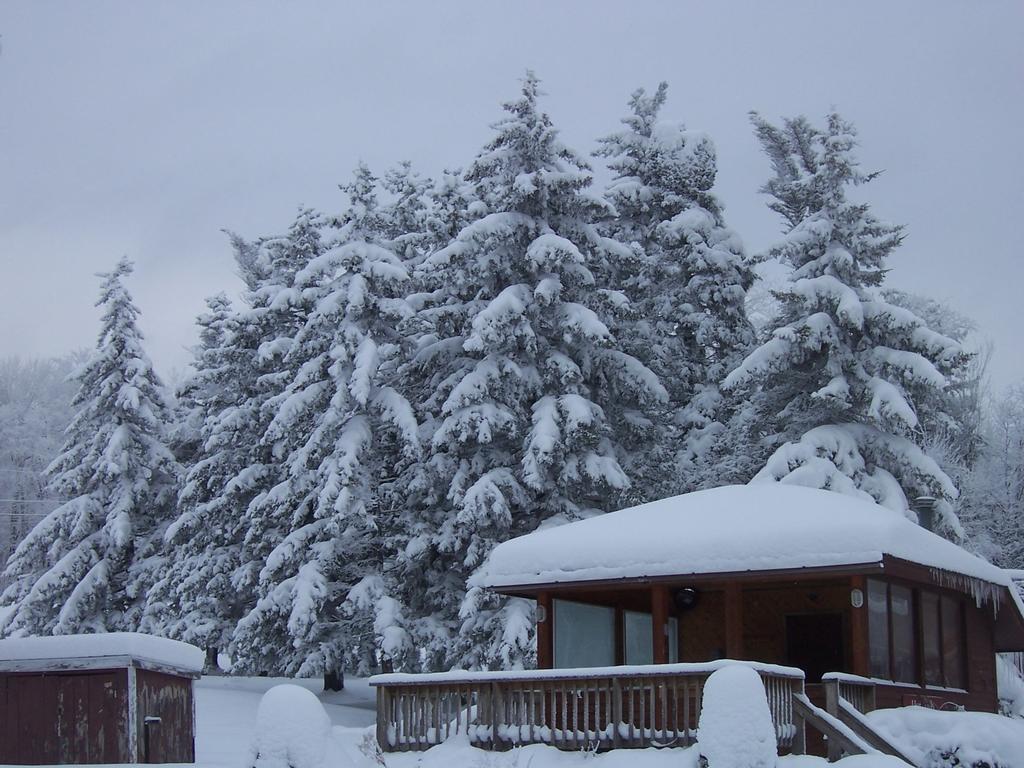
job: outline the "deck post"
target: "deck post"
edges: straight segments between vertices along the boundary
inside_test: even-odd
[[[743,618],[742,591],[739,582],[734,581],[727,584],[725,591],[725,618],[726,656],[730,659],[739,660],[744,658],[743,637]]]
[[[489,711],[492,721],[491,749],[496,751],[499,747],[499,740],[501,731],[501,727],[504,723],[504,710],[501,685],[497,681],[491,684],[490,695],[490,704]]]
[[[390,689],[386,686],[379,686],[377,689],[377,703],[376,736],[378,745],[382,751],[389,751],[389,745],[387,740],[390,718]]]
[[[620,725],[623,720],[622,697],[622,692],[620,679],[616,676],[611,677],[612,695],[612,718],[611,716],[613,730],[612,735],[612,743],[614,748],[619,747],[621,739],[620,732]]]
[[[825,694],[826,712],[835,718],[839,718],[839,683],[837,679],[823,680],[823,685]],[[827,749],[829,762],[834,762],[841,758],[842,754],[842,746],[837,739],[829,739]]]
[[[537,667],[541,669],[553,669],[553,603],[550,592],[543,591],[537,595]]]
[[[806,722],[803,716],[794,712],[794,720],[795,732],[790,754],[799,755],[806,755]]]
[[[667,628],[668,624],[669,594],[668,588],[663,585],[654,585],[651,592],[652,612],[652,629],[653,651],[652,658],[654,664],[667,664],[669,659]]]

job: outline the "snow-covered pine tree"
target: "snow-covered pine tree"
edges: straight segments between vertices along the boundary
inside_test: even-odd
[[[378,655],[399,660],[413,651],[384,571],[393,523],[390,511],[380,504],[379,487],[402,462],[419,456],[417,427],[410,404],[391,385],[401,352],[400,322],[410,314],[403,293],[408,276],[399,257],[382,245],[386,236],[400,240],[395,231],[385,233],[371,174],[360,165],[353,183],[343,188],[350,194],[350,209],[336,221],[339,228],[329,247],[294,276],[304,321],[282,362],[294,372],[281,396],[273,400],[276,411],[265,436],[283,460],[284,476],[260,504],[265,515],[278,523],[277,544],[269,553],[259,576],[259,598],[254,608],[239,622],[234,641],[236,663],[245,669],[278,669],[287,674],[310,675],[348,667],[365,674],[378,665]]]
[[[419,175],[408,161],[404,161],[384,174],[381,185],[393,198],[386,204],[379,207],[378,218],[381,240],[411,271],[428,252],[430,236],[427,230],[427,224],[430,213],[432,181]]]
[[[218,357],[223,345],[226,327],[233,312],[230,299],[223,292],[207,298],[205,302],[207,311],[197,316],[196,321],[199,331],[199,345],[192,350],[194,358],[191,364],[191,370],[174,390],[174,424],[169,435],[169,443],[179,463],[186,469],[195,464],[202,449],[202,428],[208,416],[213,412],[223,396],[219,390],[224,386],[217,380],[217,374],[211,363],[221,363]]]
[[[903,239],[903,228],[876,220],[867,204],[850,200],[850,189],[876,177],[861,171],[854,154],[855,129],[837,114],[830,114],[823,129],[814,128],[805,118],[790,119],[778,128],[754,114],[752,118],[759,138],[773,163],[775,175],[763,188],[788,227],[784,240],[770,252],[793,267],[788,283],[778,294],[782,311],[769,338],[728,375],[724,386],[751,398],[745,410],[737,415],[734,438],[750,456],[776,449],[755,479],[792,482],[867,496],[913,517],[907,500],[926,495],[937,498],[946,530],[957,537],[961,531],[950,504],[958,493],[952,482],[916,443],[925,410],[942,401],[935,395],[964,356],[958,343],[932,330],[914,313],[885,301],[876,290],[884,280],[887,259]]]
[[[472,219],[483,213],[482,205],[473,199],[472,192],[461,170],[445,170],[429,192],[425,228],[428,236],[427,245],[428,253],[446,247]]]
[[[196,373],[223,394],[223,402],[212,401],[202,429],[202,452],[188,471],[179,499],[179,516],[167,532],[172,562],[147,607],[146,626],[150,631],[166,633],[207,648],[209,654],[228,645],[239,619],[255,604],[259,570],[276,541],[277,523],[266,512],[274,506],[265,504],[269,490],[278,484],[284,471],[280,457],[265,436],[275,409],[272,404],[287,384],[289,374],[283,361],[303,320],[294,283],[296,273],[320,252],[320,218],[309,210],[300,210],[287,235],[249,241],[231,234],[239,274],[247,288],[242,298],[246,306],[225,319],[221,346],[205,350]]]
[[[977,459],[963,478],[961,502],[958,512],[968,535],[967,545],[1001,567],[1024,570],[1024,383],[1019,383],[991,400],[983,425],[983,443]]]
[[[178,448],[194,442],[195,448],[188,451],[185,474],[177,501],[177,517],[165,531],[166,566],[148,594],[142,629],[151,633],[180,639],[207,649],[215,665],[217,649],[226,648],[239,613],[238,598],[230,579],[237,567],[241,532],[238,525],[237,510],[224,486],[248,449],[244,425],[229,417],[230,429],[224,421],[252,388],[252,353],[237,336],[238,317],[224,293],[206,299],[207,311],[197,317],[200,342],[193,351],[192,372],[178,389],[180,422],[176,430]]]
[[[924,321],[930,328],[960,343],[966,349],[958,364],[947,375],[947,385],[939,394],[942,402],[920,411],[924,447],[959,485],[959,478],[975,464],[984,446],[983,425],[985,407],[987,371],[992,352],[991,344],[976,345],[969,351],[970,337],[977,328],[973,320],[941,302],[929,297],[897,289],[886,289],[881,292],[885,300],[895,305],[909,310]]]
[[[419,343],[414,363],[424,376],[424,422],[432,428],[431,452],[421,474],[408,482],[418,514],[403,556],[409,613],[419,617],[420,644],[432,664],[513,665],[524,663],[533,653],[530,609],[522,601],[500,602],[476,589],[465,593],[465,580],[499,541],[530,531],[542,523],[577,518],[615,508],[631,483],[619,460],[622,444],[607,413],[618,407],[643,413],[667,397],[653,373],[615,345],[595,278],[609,260],[632,256],[628,248],[600,234],[596,223],[609,214],[608,206],[587,190],[592,182],[586,162],[559,141],[549,117],[538,109],[539,82],[531,72],[523,82],[521,97],[505,105],[506,117],[494,126],[497,134],[468,168],[467,177],[487,213],[466,225],[448,246],[425,259],[417,275],[437,300],[423,310],[432,320],[432,332]],[[450,630],[460,631],[454,647],[448,647]]]
[[[142,346],[142,335],[135,322],[139,313],[123,283],[134,267],[123,258],[110,273],[104,273],[98,306],[102,308],[101,330],[94,354],[76,376],[80,388],[72,404],[78,410],[68,430],[64,448],[48,469],[52,491],[69,499],[40,522],[7,561],[6,574],[14,580],[2,597],[3,604],[15,606],[1,629],[5,636],[132,630],[138,627],[146,592],[161,564],[159,541],[172,510],[178,467],[165,442],[169,415],[162,386]]]
[[[232,344],[241,355],[239,365],[246,382],[237,402],[217,416],[214,428],[229,451],[227,468],[230,473],[221,485],[212,507],[223,507],[224,519],[236,527],[231,552],[238,559],[230,581],[235,594],[236,620],[253,608],[259,596],[259,575],[270,552],[289,531],[289,521],[280,519],[280,494],[286,492],[288,449],[299,436],[285,435],[271,428],[297,372],[295,358],[289,358],[297,335],[305,323],[307,308],[296,282],[296,275],[325,250],[322,237],[323,219],[311,210],[301,208],[286,235],[258,240],[254,249],[236,248],[240,266],[245,266],[241,258],[252,249],[256,252],[250,259],[257,274],[253,288],[244,297],[248,308],[238,314]],[[276,664],[257,671],[279,669]]]
[[[721,431],[725,416],[718,384],[751,348],[754,333],[744,311],[745,293],[755,279],[739,237],[724,222],[723,208],[712,192],[717,172],[715,146],[705,133],[686,130],[681,124],[658,120],[669,86],[662,82],[652,96],[638,88],[628,102],[632,113],[622,119],[625,128],[603,139],[597,154],[607,158],[615,177],[605,192],[618,214],[610,225],[617,239],[633,246],[636,261],[617,260],[610,287],[624,289],[633,310],[614,328],[621,345],[656,373],[670,395],[657,429],[638,430],[637,443],[643,446],[642,459],[629,469],[644,476],[645,500],[691,490],[702,484],[696,475],[711,442]]]

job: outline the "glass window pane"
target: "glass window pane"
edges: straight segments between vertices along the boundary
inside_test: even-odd
[[[931,685],[944,685],[942,670],[942,658],[940,636],[939,595],[923,591],[920,595],[921,603],[922,642],[924,657],[924,665],[925,683]]]
[[[960,602],[953,598],[943,595],[941,603],[943,666],[945,685],[949,687],[964,688],[966,682],[964,678],[964,658],[965,646],[963,634],[962,609]]]
[[[889,627],[887,585],[881,581],[870,579],[868,583],[869,639],[870,672],[873,677],[885,679],[890,679],[889,658]]]
[[[914,631],[913,594],[910,588],[897,585],[890,585],[890,598],[892,629],[893,657],[893,680],[905,682],[915,682],[917,677],[916,640]]]
[[[569,601],[553,600],[554,620],[554,667],[561,668],[611,666],[615,664],[615,613],[613,608],[583,604]]]
[[[653,645],[652,618],[650,614],[630,611],[623,611],[625,664],[653,664]]]
[[[679,631],[678,620],[675,616],[668,619],[668,640],[669,646],[668,651],[669,663],[677,663],[679,660]]]

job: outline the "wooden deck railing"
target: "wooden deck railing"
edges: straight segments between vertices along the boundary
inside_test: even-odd
[[[840,698],[847,702],[863,715],[876,709],[876,699],[875,695],[876,683],[871,679],[844,673],[827,673],[822,679],[826,695],[826,705],[829,711],[833,713],[833,702],[837,705]]]
[[[913,762],[900,747],[874,728],[865,715],[876,708],[875,694],[876,682],[870,679],[844,673],[828,673],[821,678],[825,691],[827,715],[843,727],[844,734],[829,734],[828,755],[830,761],[838,760],[844,754],[861,754],[871,750],[896,757],[913,766]],[[819,727],[817,722],[810,721],[813,727]]]
[[[693,743],[700,714],[704,684],[712,672],[729,662],[510,672],[458,672],[418,675],[380,675],[370,680],[377,689],[377,740],[384,752],[424,750],[458,734],[466,735],[473,746],[502,750],[517,745],[540,743],[573,750],[604,748],[641,748],[651,746],[686,746]],[[780,748],[790,749],[804,737],[793,712],[793,696],[804,691],[804,675],[799,669],[758,664],[748,664],[758,671],[764,683]]]

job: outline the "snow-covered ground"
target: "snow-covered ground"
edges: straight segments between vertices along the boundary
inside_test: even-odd
[[[196,762],[209,768],[239,768],[248,762],[250,744],[255,733],[257,711],[263,695],[274,686],[288,683],[302,686],[316,694],[343,742],[358,744],[366,730],[374,725],[376,717],[374,691],[365,679],[346,678],[344,691],[323,693],[321,679],[302,679],[259,677],[206,676],[196,683]]]

